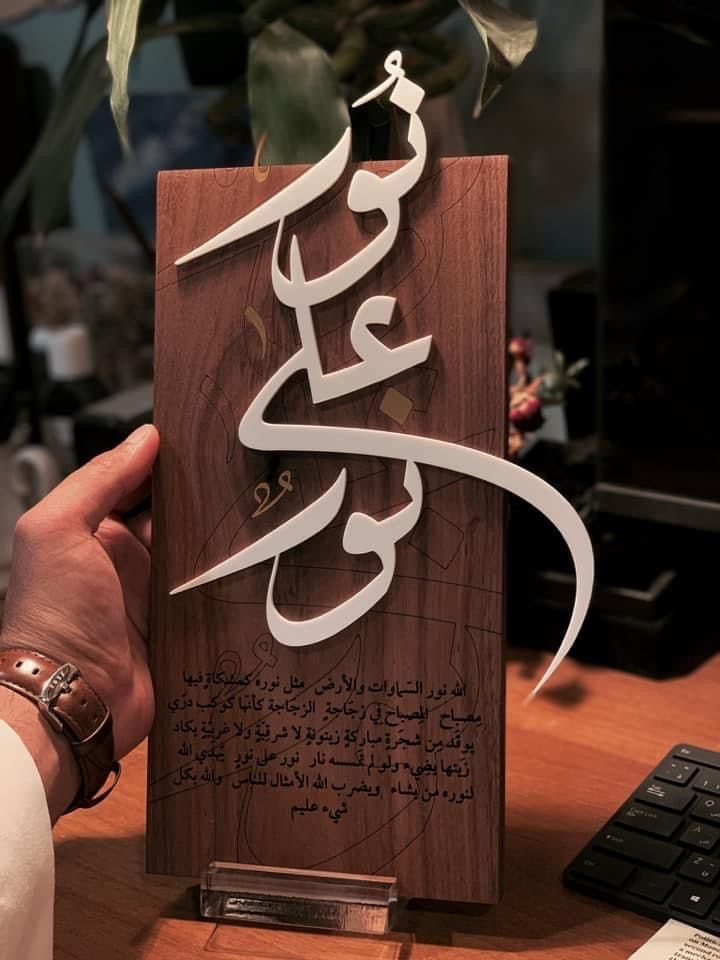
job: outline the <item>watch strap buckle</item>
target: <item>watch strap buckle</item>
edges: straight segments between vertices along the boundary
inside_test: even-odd
[[[67,738],[79,768],[81,784],[79,792],[70,809],[95,805],[111,791],[119,777],[120,766],[114,758],[113,722],[110,710],[85,678],[77,665],[59,662],[40,652],[19,647],[0,647],[0,686],[5,686],[35,703],[44,719],[53,730]]]
[[[56,732],[63,732],[63,722],[55,715],[54,706],[60,696],[71,692],[71,682],[81,675],[79,669],[71,663],[65,663],[56,670],[44,683],[37,699],[38,707]]]

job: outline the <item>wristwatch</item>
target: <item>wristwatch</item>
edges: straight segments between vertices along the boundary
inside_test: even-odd
[[[23,696],[35,704],[52,729],[68,739],[80,770],[81,786],[77,796],[66,812],[79,808],[92,807],[108,796],[116,784],[120,774],[120,765],[114,758],[113,726],[110,711],[76,666],[70,663],[60,663],[41,653],[20,648],[0,648],[0,684]],[[114,775],[110,785],[106,786],[109,775]]]

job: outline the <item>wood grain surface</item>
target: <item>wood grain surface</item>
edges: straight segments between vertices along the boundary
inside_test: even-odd
[[[173,262],[295,179],[304,168],[275,166],[260,184],[249,169],[167,173],[159,175],[155,412],[162,443],[153,489],[152,669],[157,691],[156,723],[150,741],[148,865],[151,872],[196,876],[213,859],[354,873],[396,875],[402,895],[490,903],[499,897],[503,799],[503,676],[504,500],[500,490],[437,466],[422,467],[423,509],[415,529],[400,543],[390,592],[359,621],[322,643],[299,649],[278,644],[268,632],[265,608],[270,562],[171,598],[169,591],[262,537],[319,498],[346,467],[349,485],[342,511],[328,528],[305,544],[282,554],[274,595],[277,607],[289,619],[309,620],[363,589],[381,569],[374,555],[351,556],[342,549],[343,524],[354,510],[382,519],[406,504],[404,460],[250,451],[237,441],[238,421],[262,385],[299,347],[297,320],[274,296],[270,282],[274,227],[178,270]],[[398,306],[382,342],[391,348],[431,334],[434,342],[427,362],[391,379],[335,400],[313,406],[305,373],[289,382],[270,407],[269,420],[363,428],[438,438],[503,456],[506,436],[506,157],[435,160],[404,203],[401,228],[392,252],[349,292],[315,308],[313,319],[324,372],[357,362],[348,333],[357,307],[371,295],[394,295]],[[284,236],[298,235],[308,279],[332,269],[368,244],[386,224],[381,216],[355,217],[344,202],[352,168],[329,194],[289,220]],[[383,176],[400,166],[392,162],[366,165]]]
[[[241,926],[219,926],[199,920],[189,880],[148,876],[144,873],[145,747],[128,757],[120,783],[110,798],[91,811],[78,811],[62,819],[56,829],[57,851],[56,960],[191,960],[233,957],[237,960],[376,960],[476,960],[479,950],[485,960],[520,956],[528,960],[624,960],[659,927],[657,923],[562,888],[561,870],[673,744],[684,741],[720,750],[717,701],[720,684],[720,654],[686,677],[660,682],[567,661],[545,691],[527,707],[522,702],[550,659],[532,654],[509,663],[507,673],[507,817],[504,897],[495,907],[427,909],[415,904],[400,917],[402,932],[380,939],[305,933]],[[480,854],[470,841],[471,856],[479,860]]]

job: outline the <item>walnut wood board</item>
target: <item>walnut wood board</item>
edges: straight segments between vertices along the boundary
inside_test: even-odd
[[[175,260],[232,223],[302,173],[304,167],[272,167],[262,182],[248,168],[161,173],[158,184],[155,416],[162,443],[154,476],[151,662],[157,701],[148,775],[147,868],[154,873],[197,876],[212,859],[398,877],[401,896],[490,903],[500,896],[503,789],[504,494],[495,487],[437,467],[422,467],[423,511],[414,530],[398,543],[394,580],[386,596],[359,621],[327,641],[302,648],[283,647],[269,633],[264,609],[271,562],[170,598],[168,592],[284,523],[327,490],[343,466],[349,473],[343,511],[321,535],[282,555],[274,595],[278,610],[291,620],[317,616],[361,589],[381,568],[375,556],[350,556],[341,548],[344,522],[357,509],[382,520],[406,503],[403,460],[255,451],[240,446],[237,423],[260,388],[300,346],[295,316],[273,296],[270,273],[275,227],[178,269]],[[399,305],[382,341],[391,348],[432,333],[434,343],[426,364],[343,398],[313,406],[305,373],[288,382],[268,412],[271,420],[386,430],[446,440],[504,456],[506,432],[506,157],[435,160],[403,203],[403,221],[394,247],[384,261],[346,294],[313,309],[317,341],[325,373],[357,361],[348,337],[353,314],[367,296],[394,295]],[[285,267],[289,235],[298,235],[308,278],[320,275],[359,251],[386,223],[380,215],[353,216],[344,201],[354,165],[329,193],[287,221],[280,258]],[[398,167],[398,162],[363,164],[383,176]]]

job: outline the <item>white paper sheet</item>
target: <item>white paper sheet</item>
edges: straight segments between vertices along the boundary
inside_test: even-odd
[[[720,960],[720,938],[696,929],[688,925],[675,920],[669,920],[649,941],[631,955],[627,960]]]

